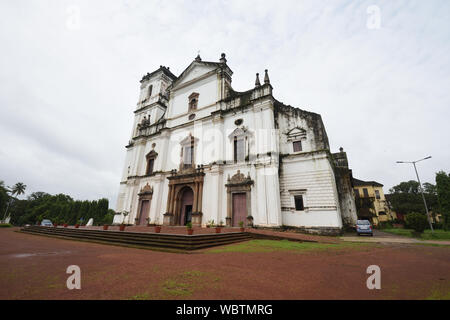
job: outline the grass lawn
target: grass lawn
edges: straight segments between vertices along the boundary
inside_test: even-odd
[[[245,242],[229,245],[220,248],[210,249],[205,253],[241,252],[262,252],[285,251],[306,252],[316,250],[320,251],[325,250],[356,249],[361,249],[366,248],[371,245],[366,243],[344,242],[337,244],[331,244],[308,242],[300,242],[285,240],[251,240]]]
[[[9,228],[13,226],[10,224],[2,224],[4,223],[0,224],[0,228]]]
[[[425,240],[450,240],[450,231],[446,231],[439,229],[438,230],[434,230],[434,234],[431,233],[431,230],[425,230],[422,234],[420,238],[420,239]],[[381,231],[390,233],[402,236],[412,237],[412,229],[390,228],[392,229],[382,229]]]

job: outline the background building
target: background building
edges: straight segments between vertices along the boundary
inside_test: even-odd
[[[358,213],[358,219],[366,219],[372,222],[372,224],[377,225],[381,222],[391,221],[395,219],[395,214],[392,213],[384,195],[383,189],[383,185],[375,181],[364,181],[353,178],[353,184],[355,197],[355,201]]]

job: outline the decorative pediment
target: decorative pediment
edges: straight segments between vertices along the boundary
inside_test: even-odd
[[[295,128],[289,130],[286,134],[288,138],[288,140],[292,140],[305,139],[306,137],[306,130],[303,129],[299,127],[295,127]]]
[[[235,138],[233,137],[243,137],[248,136],[250,135],[250,131],[245,127],[238,127],[240,128],[237,128],[227,137],[231,140]]]
[[[140,191],[139,195],[148,194],[153,194],[153,188],[147,183]]]
[[[188,135],[190,136],[188,136],[181,141],[180,144],[183,145],[193,145],[197,144],[197,143],[199,139],[197,138],[196,138],[190,134]]]
[[[146,156],[146,159],[155,158],[159,155],[158,154],[155,150],[151,150]]]
[[[249,184],[253,184],[253,180],[251,180],[249,172],[247,176],[246,176],[238,170],[237,169],[237,173],[230,178],[230,176],[228,176],[227,186],[234,185]]]
[[[172,84],[172,89],[176,89],[181,86],[196,79],[203,78],[207,74],[212,71],[216,70],[218,68],[218,64],[214,63],[210,63],[201,61],[193,61],[182,73],[176,81]]]
[[[199,93],[193,92],[193,93],[189,95],[188,99],[190,100],[194,98],[197,98],[199,95]]]

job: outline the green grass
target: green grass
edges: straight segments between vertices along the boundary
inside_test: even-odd
[[[210,272],[204,272],[196,270],[186,271],[169,277],[155,286],[153,286],[146,291],[138,294],[127,299],[134,300],[170,299],[180,299],[189,297],[198,290],[211,289],[217,289],[220,284],[220,277]]]
[[[426,240],[450,240],[450,231],[440,230],[442,229],[436,229],[438,230],[434,230],[434,234],[431,233],[431,230],[425,230],[424,232],[419,239]],[[409,237],[413,237],[412,234],[412,229],[391,228],[393,229],[383,229],[380,231],[391,233],[397,235]]]
[[[180,282],[173,280],[167,280],[163,285],[163,292],[167,294],[167,295],[180,297],[181,296],[188,296],[192,295],[193,291],[192,285],[188,284],[189,283]]]
[[[138,294],[130,298],[130,300],[148,300],[150,299],[150,295],[148,293],[144,293],[142,294]]]
[[[450,299],[449,281],[440,284],[433,287],[430,294],[426,299],[427,300],[450,300]]]
[[[249,241],[208,250],[207,253],[239,252],[247,253],[252,252],[263,252],[286,251],[302,252],[315,251],[321,251],[347,249],[345,248],[356,249],[365,248],[369,246],[377,246],[373,244],[350,242],[344,242],[337,244],[330,244],[310,242],[298,242],[286,240],[251,240]]]
[[[168,279],[163,283],[162,288],[163,292],[166,296],[177,297],[184,297],[192,295],[196,290],[201,289],[207,287],[216,287],[216,285],[220,280],[220,278],[209,273],[194,270],[192,271],[187,271],[174,277]]]
[[[425,299],[428,300],[450,300],[450,291],[445,292],[438,290],[434,290],[430,296]]]
[[[439,248],[449,248],[450,245],[443,243],[441,244],[440,242],[439,244],[435,243],[430,243],[421,242],[417,243],[411,243],[411,245],[422,246],[441,247]]]
[[[0,224],[0,228],[8,228],[13,226],[10,224]]]

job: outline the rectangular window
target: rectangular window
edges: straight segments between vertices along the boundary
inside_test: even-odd
[[[355,197],[358,198],[360,197],[359,189],[354,189]]]
[[[298,211],[302,211],[304,210],[304,206],[303,197],[302,195],[296,195],[295,197],[294,195],[295,205],[295,210]]]
[[[186,146],[184,147],[183,158],[183,163],[185,168],[192,167],[193,165],[193,153],[194,149],[193,146]]]
[[[380,199],[381,198],[380,195],[380,191],[379,190],[375,190],[376,199]]]
[[[153,86],[151,84],[148,89],[148,98],[150,98],[152,94],[152,90]]]
[[[294,141],[293,144],[293,150],[294,152],[298,152],[302,151],[302,146],[301,141]]]
[[[145,174],[149,175],[153,173],[154,161],[153,157],[152,159],[150,159],[148,160],[147,169],[147,173]]]
[[[367,188],[363,188],[363,191],[364,197],[369,197],[368,190]]]
[[[244,139],[237,139],[235,136],[234,143],[234,161],[235,163],[240,162],[244,162],[245,160],[245,143]]]

